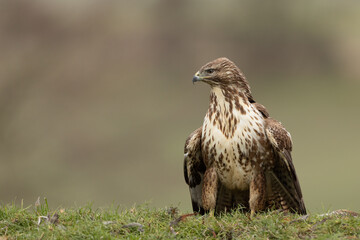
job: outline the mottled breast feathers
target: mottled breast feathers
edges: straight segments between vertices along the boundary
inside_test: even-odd
[[[274,208],[292,211],[301,214],[306,214],[306,209],[304,204],[301,190],[291,158],[292,144],[291,136],[282,125],[281,123],[270,117],[265,107],[258,103],[252,103],[255,108],[266,118],[265,121],[266,135],[273,148],[276,155],[275,167],[266,172],[267,180],[267,208]],[[186,141],[184,151],[184,173],[185,181],[189,186],[193,209],[194,212],[199,212],[203,215],[205,212],[202,206],[201,198],[204,173],[206,169],[202,156],[201,149],[201,144],[202,126],[189,135]],[[227,209],[242,207],[245,211],[249,211],[249,193],[245,191],[236,191],[227,189],[220,183],[218,192],[216,212],[220,212]]]

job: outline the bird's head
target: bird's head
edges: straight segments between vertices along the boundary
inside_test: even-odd
[[[194,75],[193,79],[193,83],[200,81],[207,83],[211,86],[224,85],[228,85],[239,82],[245,78],[238,67],[234,63],[228,59],[224,57],[213,60],[201,67],[199,71]]]
[[[219,87],[223,89],[232,88],[244,93],[249,99],[252,99],[250,88],[248,83],[245,77],[241,71],[233,62],[226,58],[222,57],[214,60],[202,66],[198,72],[196,72],[192,80],[193,83],[201,81],[209,84],[212,88]]]

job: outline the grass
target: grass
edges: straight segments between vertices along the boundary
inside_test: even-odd
[[[50,210],[46,201],[41,205],[38,201],[34,206],[24,207],[11,204],[0,206],[0,240],[9,239],[173,239],[293,239],[305,238],[328,239],[360,239],[360,218],[358,214],[350,211],[335,211],[331,213],[319,215],[310,215],[306,218],[297,215],[274,212],[260,213],[250,220],[247,214],[237,211],[216,217],[193,215],[181,215],[176,208],[155,209],[147,205],[135,206],[129,209],[122,209],[118,207],[110,207],[106,209],[94,208],[90,205],[75,208]]]

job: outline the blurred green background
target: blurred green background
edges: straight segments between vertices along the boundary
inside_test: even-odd
[[[255,99],[266,106],[273,117],[281,121],[292,134],[294,145],[293,157],[308,209],[313,212],[343,208],[359,211],[360,197],[359,185],[360,177],[359,141],[360,101],[360,1],[204,1],[92,1],[5,0],[0,2],[0,203],[24,200],[25,204],[33,204],[38,196],[47,197],[51,207],[81,205],[90,201],[97,206],[105,206],[112,203],[127,206],[148,201],[154,206],[178,206],[184,211],[191,211],[188,189],[183,179],[183,147],[186,137],[201,125],[208,106],[210,88],[204,84],[191,85],[192,75],[204,64],[218,57],[226,56],[235,62],[244,72],[250,83]]]

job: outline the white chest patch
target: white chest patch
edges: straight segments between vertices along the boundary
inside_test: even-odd
[[[206,151],[206,155],[209,159],[209,163],[216,168],[219,179],[227,188],[232,189],[247,190],[249,186],[252,176],[252,164],[261,164],[261,160],[265,157],[266,153],[259,141],[265,136],[264,127],[264,120],[261,114],[249,103],[245,103],[242,98],[238,98],[241,109],[235,107],[235,103],[229,103],[219,96],[217,98],[217,106],[207,113],[204,120],[202,136],[203,146],[203,151]],[[231,115],[229,112],[231,109]]]

